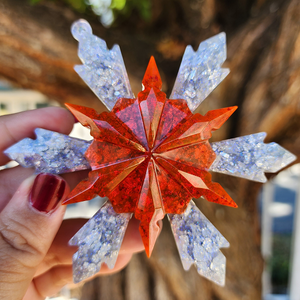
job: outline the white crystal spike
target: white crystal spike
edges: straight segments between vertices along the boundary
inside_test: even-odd
[[[18,162],[22,166],[28,168],[32,167],[36,169],[36,173],[47,173],[58,174],[71,172],[90,168],[90,166],[84,155],[91,142],[70,137],[66,135],[51,131],[39,128],[35,128],[36,139],[25,138],[4,151],[4,152],[9,158]]]
[[[229,69],[220,68],[226,59],[226,37],[225,33],[221,33],[200,43],[198,50],[195,52],[191,46],[187,46],[180,67],[170,98],[171,99],[184,99],[186,100],[191,111],[194,111],[202,102],[217,86],[229,73]]]
[[[98,37],[92,34],[92,30],[90,24],[84,20],[77,20],[72,26],[71,30],[75,39],[79,41],[79,45],[78,56],[84,64],[75,66],[75,70],[110,111],[113,108],[116,102],[120,98],[135,98],[131,88],[126,70],[120,49],[118,45],[113,46],[111,50],[108,49],[105,41]]]
[[[264,172],[268,172],[273,173],[278,171],[286,166],[295,160],[297,157],[279,145],[273,142],[273,143],[266,144],[263,142],[266,136],[266,133],[263,132],[254,134],[212,143],[212,148],[217,156],[214,162],[210,168],[211,171],[217,172],[244,178],[260,182],[267,182]]]
[[[225,284],[225,279],[226,259],[219,249],[222,248],[229,247],[229,243],[210,222],[197,207],[193,201],[190,202],[186,210],[183,214],[168,214],[168,216],[176,243],[184,269],[189,270],[192,265],[195,264],[199,274],[216,283],[222,286]]]
[[[132,215],[131,213],[125,213],[117,214],[108,200],[91,219],[77,232],[69,242],[70,245],[77,246],[79,247],[77,252],[73,256],[73,279],[75,283],[77,283],[94,275],[100,271],[102,263],[105,263],[110,269],[114,268],[122,242],[130,219]]]

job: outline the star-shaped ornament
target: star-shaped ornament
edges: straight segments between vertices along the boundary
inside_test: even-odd
[[[80,140],[42,129],[36,129],[37,140],[25,139],[6,150],[6,154],[25,167],[35,167],[38,172],[62,173],[91,168],[88,178],[78,184],[63,204],[75,203],[92,199],[96,196],[107,197],[107,201],[99,210],[76,234],[69,243],[79,247],[73,258],[74,281],[78,282],[92,276],[100,270],[102,263],[106,263],[110,269],[114,267],[129,220],[133,216],[141,222],[139,228],[147,255],[150,256],[160,231],[159,224],[167,213],[184,269],[188,270],[194,263],[200,274],[220,285],[225,284],[225,267],[226,259],[219,249],[230,246],[228,242],[200,211],[191,199],[202,197],[211,202],[234,207],[238,206],[220,185],[211,181],[210,171],[219,172],[262,182],[267,181],[263,172],[276,172],[293,161],[296,157],[275,143],[263,144],[264,132],[210,144],[209,140],[213,131],[218,130],[238,107],[230,107],[210,111],[203,116],[192,113],[214,88],[225,78],[229,71],[220,67],[226,58],[226,45],[224,32],[201,43],[198,49],[195,53],[189,45],[186,49],[170,99],[161,91],[162,83],[154,58],[151,58],[142,82],[144,88],[135,99],[132,92],[120,50],[117,45],[108,51],[105,42],[92,34],[91,28],[86,21],[80,20],[72,26],[72,33],[79,42],[79,56],[84,64],[74,68],[110,111],[99,114],[92,108],[69,104],[65,104],[82,125],[89,128],[94,139],[90,142]]]
[[[98,195],[102,197],[108,197],[116,213],[134,213],[135,218],[140,220],[140,231],[147,255],[150,256],[159,232],[158,221],[164,218],[165,214],[183,214],[192,198],[204,197],[209,201],[230,206],[236,207],[235,203],[219,184],[211,182],[211,176],[208,171],[216,156],[208,141],[211,136],[211,132],[221,127],[237,107],[232,107],[208,112],[205,116],[198,114],[192,114],[185,100],[169,100],[161,90],[162,84],[158,70],[153,57],[152,57],[142,82],[145,89],[135,99],[119,98],[111,112],[105,112],[98,115],[95,110],[80,106],[67,104],[67,106],[78,120],[85,126],[91,128],[91,135],[95,138],[85,154],[92,169],[87,180],[82,182],[71,192],[65,204],[89,200]]]

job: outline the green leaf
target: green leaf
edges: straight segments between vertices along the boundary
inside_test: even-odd
[[[125,7],[126,3],[126,0],[112,0],[111,7],[112,9],[121,10]]]

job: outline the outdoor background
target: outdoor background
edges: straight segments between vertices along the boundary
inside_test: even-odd
[[[200,42],[222,31],[226,32],[228,44],[228,59],[223,66],[231,69],[230,74],[203,103],[198,111],[204,114],[209,110],[236,105],[240,107],[220,130],[214,134],[214,141],[264,131],[268,133],[266,142],[275,141],[300,158],[300,0],[294,0],[83,0],[0,0],[0,93],[1,114],[51,105],[62,105],[66,102],[88,106],[103,112],[104,107],[74,71],[73,66],[80,63],[77,54],[77,42],[71,37],[70,26],[76,20],[83,17],[89,21],[95,34],[105,39],[110,49],[115,43],[120,45],[135,96],[141,88],[141,82],[150,56],[154,55],[164,84],[163,89],[169,96],[175,79],[185,47],[190,44],[196,49]],[[215,174],[213,179],[223,186],[239,206],[239,209],[228,208],[199,199],[195,203],[231,244],[231,248],[222,250],[227,258],[226,287],[220,287],[199,276],[193,266],[188,273],[183,270],[169,226],[166,222],[150,259],[143,253],[134,256],[129,266],[117,274],[98,278],[72,291],[74,297],[84,300],[149,300],[190,299],[213,300],[260,300],[263,292],[262,275],[266,265],[271,286],[267,289],[267,293],[288,294],[291,243],[293,220],[290,215],[291,228],[287,232],[275,231],[283,225],[275,225],[271,245],[275,246],[273,259],[264,260],[261,251],[261,213],[263,195],[260,184],[237,178]],[[289,194],[290,189],[281,189],[277,201],[286,202],[293,201],[292,210],[295,206],[295,192]],[[294,191],[298,186],[299,173],[295,168],[286,178],[295,177]]]

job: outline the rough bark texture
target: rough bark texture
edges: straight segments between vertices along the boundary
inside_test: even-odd
[[[274,141],[300,156],[300,101],[300,4],[299,0],[282,0],[276,1],[254,0],[187,0],[152,0],[152,21],[148,25],[140,20],[123,21],[122,26],[111,29],[104,29],[95,20],[91,20],[95,33],[105,39],[110,46],[115,43],[120,44],[135,94],[140,88],[140,83],[150,55],[154,53],[165,84],[164,89],[169,93],[175,78],[183,51],[187,43],[197,47],[200,41],[222,30],[228,34],[228,59],[225,65],[231,69],[231,73],[203,104],[200,111],[235,105],[240,107],[224,128],[214,135],[216,140],[263,131],[268,133],[267,141]],[[259,225],[256,206],[256,198],[261,185],[244,180],[216,174],[215,179],[223,185],[238,205],[238,209],[223,207],[201,200],[196,201],[202,211],[231,243],[231,247],[223,251],[227,258],[227,271],[226,286],[221,288],[200,277],[194,267],[187,273],[183,271],[169,226],[166,221],[163,231],[156,244],[152,257],[148,261],[144,253],[134,256],[127,268],[115,275],[98,278],[76,291],[85,300],[99,299],[130,300],[148,299],[167,300],[171,299],[234,300],[256,300],[261,298],[261,277],[263,262],[260,252],[259,235]],[[100,109],[104,109],[73,70],[73,65],[79,62],[76,55],[76,44],[69,32],[70,24],[80,16],[62,5],[46,2],[31,8],[22,0],[0,0],[0,76],[19,86],[38,90],[61,102],[80,103]]]

